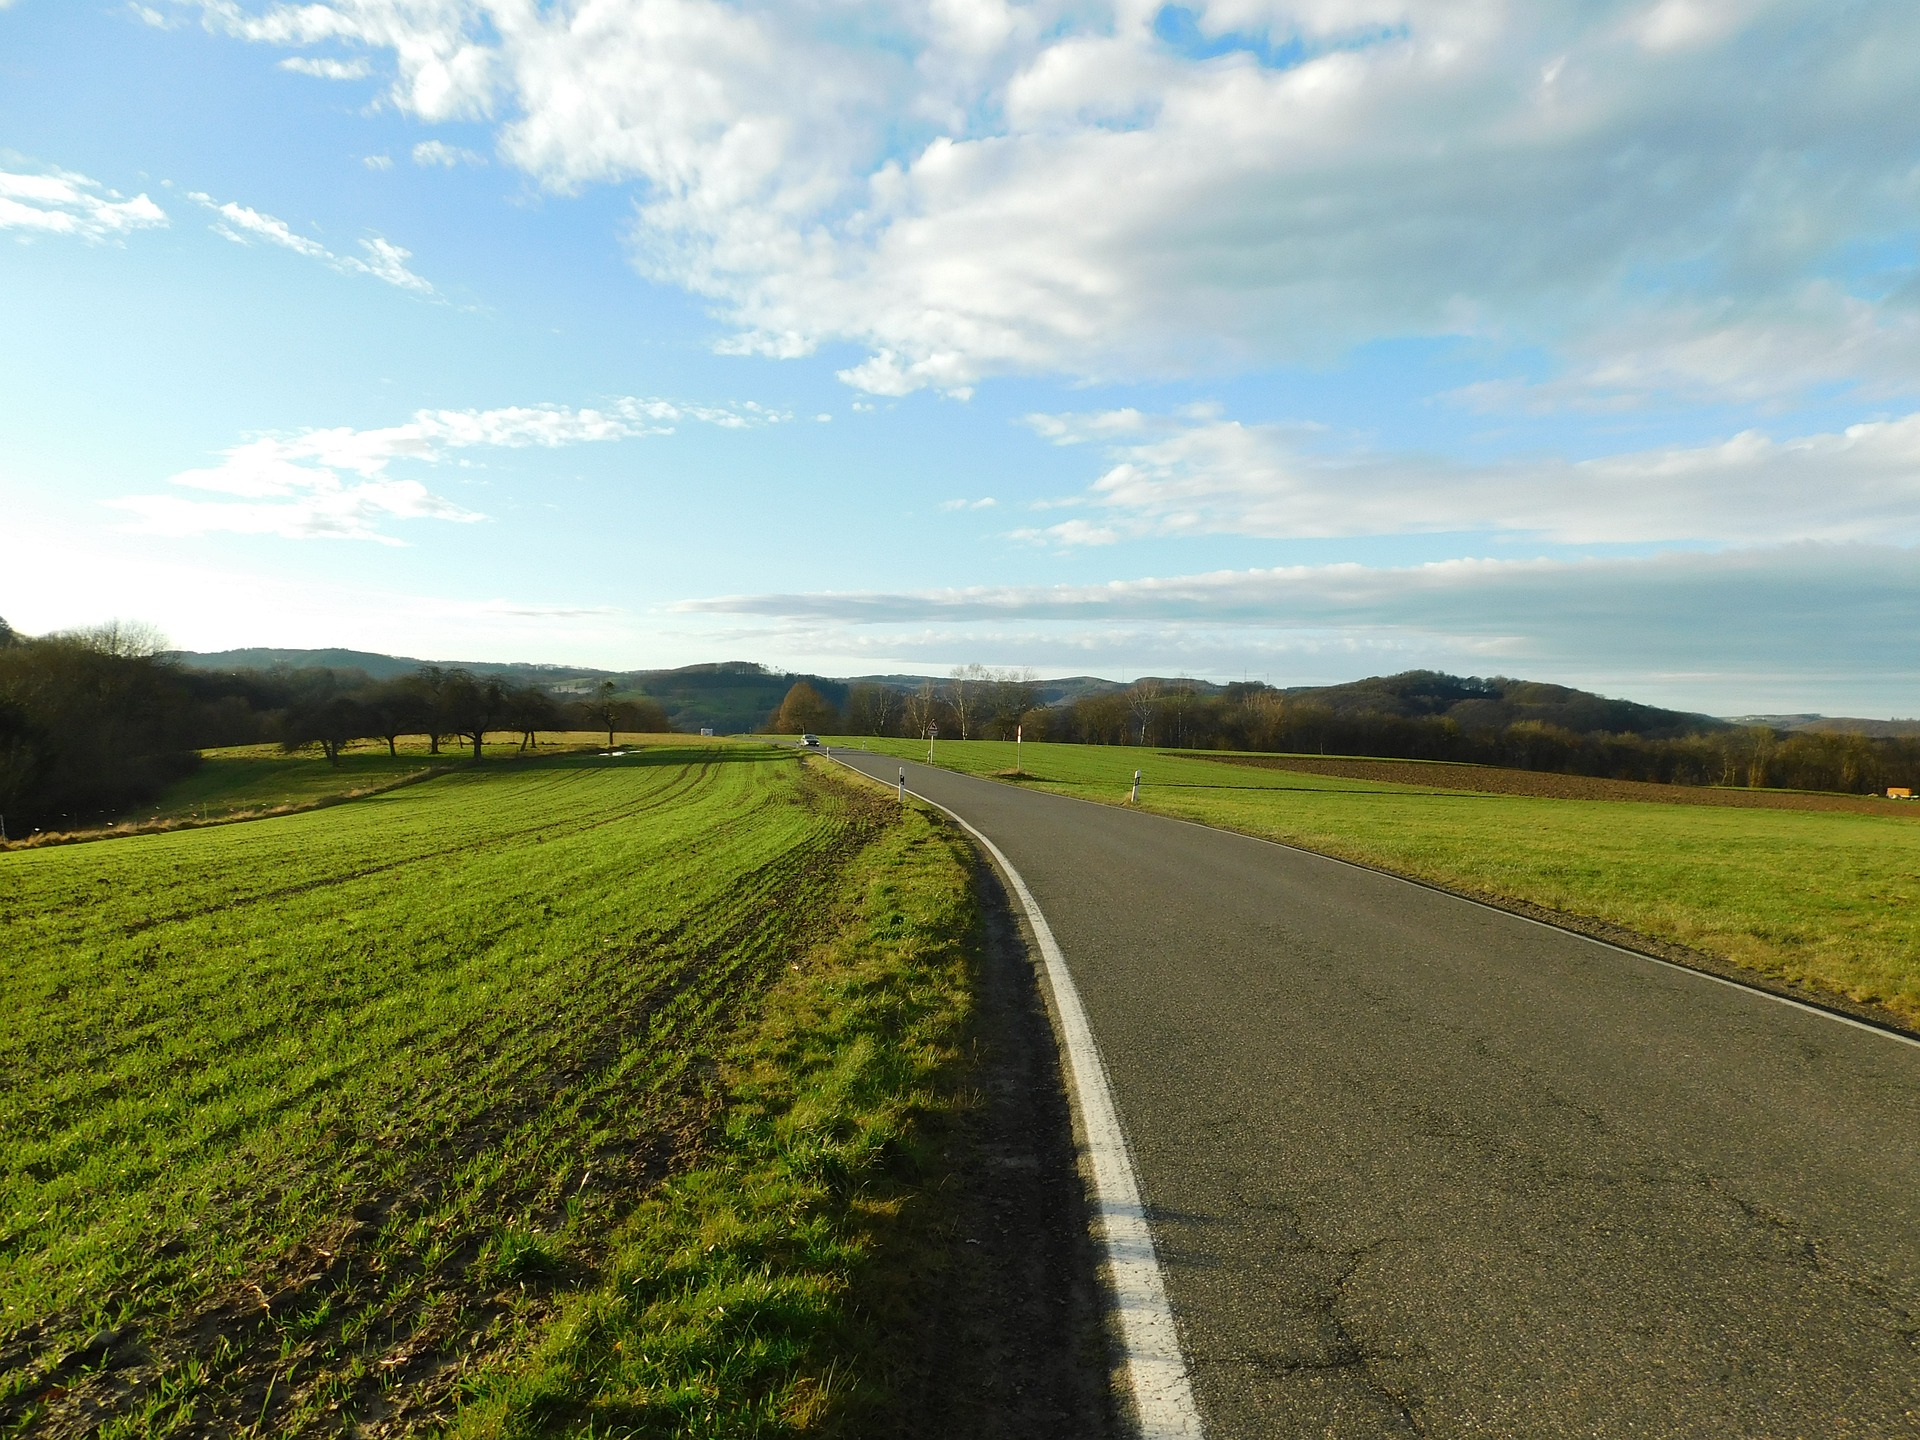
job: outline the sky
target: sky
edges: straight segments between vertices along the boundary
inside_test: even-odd
[[[1920,714],[1920,7],[1907,0],[1212,0],[1194,4],[826,0],[0,0],[0,616],[30,634],[124,618],[155,623],[181,648],[343,646],[440,659],[532,660],[623,669],[734,659],[837,675],[991,666],[1314,685],[1419,667],[1550,680],[1709,713]]]

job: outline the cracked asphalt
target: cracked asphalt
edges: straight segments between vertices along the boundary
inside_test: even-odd
[[[1232,835],[909,764],[909,786],[961,813],[1005,850],[1046,914],[1081,989],[1130,1140],[1210,1436],[1375,1436],[1835,1437],[1920,1435],[1920,1049],[1401,881]],[[891,783],[897,761],[845,753],[852,763]]]

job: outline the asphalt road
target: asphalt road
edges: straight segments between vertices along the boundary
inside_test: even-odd
[[[1920,1048],[1394,879],[1219,831],[908,765],[909,785],[977,825],[1023,874],[1076,975],[1129,1139],[1209,1436],[1485,1436],[1822,1437],[1920,1435]],[[894,759],[845,756],[891,783]]]

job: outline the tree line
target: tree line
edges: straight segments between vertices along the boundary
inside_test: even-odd
[[[1012,739],[1022,722],[1048,713],[1041,708],[1041,686],[1033,670],[998,670],[976,664],[957,667],[944,682],[927,680],[910,689],[863,681],[849,685],[845,708],[836,707],[807,682],[796,683],[766,721],[767,732],[776,734],[819,733],[888,736],[925,736],[934,727],[941,735],[961,739]]]
[[[235,673],[192,671],[168,659],[164,639],[149,627],[123,623],[40,637],[22,636],[0,619],[0,823],[14,838],[38,829],[70,828],[106,818],[141,803],[198,766],[201,749],[272,742],[289,751],[313,748],[337,765],[343,748],[357,741],[378,740],[396,754],[400,737],[423,736],[433,754],[470,747],[479,760],[487,735],[518,734],[522,750],[535,745],[540,731],[605,730],[611,747],[616,732],[665,732],[671,726],[657,701],[620,697],[610,681],[592,696],[563,702],[535,686],[516,686],[456,668],[425,666],[412,675],[376,682],[357,670],[316,669]]]
[[[775,733],[811,732],[923,738],[933,727],[949,738],[1012,739],[1017,727],[1029,741],[1450,761],[1597,777],[1671,783],[1874,793],[1896,785],[1920,789],[1920,740],[1730,726],[1674,736],[1579,731],[1531,720],[1496,726],[1464,725],[1451,717],[1346,712],[1254,681],[1205,690],[1186,682],[1151,680],[1046,706],[1032,674],[968,666],[941,683],[928,682],[910,691],[870,683],[852,685],[844,711],[834,708],[806,684],[796,685],[769,721]]]

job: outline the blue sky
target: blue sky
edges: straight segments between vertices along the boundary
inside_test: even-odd
[[[186,648],[337,644],[419,655],[643,666],[732,657],[841,674],[985,664],[1316,683],[1417,666],[1553,679],[1714,712],[1920,714],[1920,13],[1903,3],[1784,4],[1768,0],[1229,0],[1200,4],[651,0],[9,1],[0,25],[0,615],[33,632],[121,617],[150,619]]]

